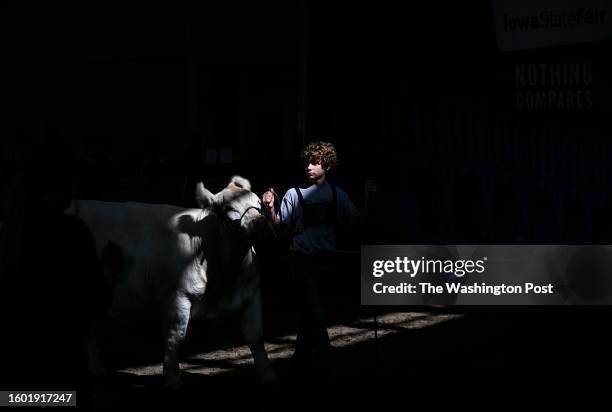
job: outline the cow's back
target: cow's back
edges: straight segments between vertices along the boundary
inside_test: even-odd
[[[183,209],[172,205],[148,204],[133,202],[108,202],[93,200],[75,200],[65,212],[80,218],[86,223],[93,235],[99,256],[101,256],[103,248],[111,242],[119,247],[122,257],[122,266],[117,276],[115,288],[115,297],[110,314],[126,318],[143,316],[143,311],[148,312],[150,305],[162,299],[167,291],[176,288],[185,266],[190,264],[196,252],[188,236],[180,230],[180,220],[191,219],[196,220],[204,212],[199,209]]]

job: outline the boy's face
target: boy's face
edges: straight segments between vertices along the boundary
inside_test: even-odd
[[[324,176],[327,170],[326,169],[322,167],[321,163],[314,160],[310,162],[305,166],[305,171],[309,180],[314,181],[312,180],[317,180],[323,176]]]

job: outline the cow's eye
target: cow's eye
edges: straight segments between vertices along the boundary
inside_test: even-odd
[[[225,210],[226,213],[237,212],[237,210],[233,209],[235,208],[227,207]]]

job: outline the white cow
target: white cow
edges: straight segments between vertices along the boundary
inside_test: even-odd
[[[259,197],[251,191],[248,180],[234,175],[226,188],[216,194],[211,193],[199,182],[196,188],[196,198],[200,209],[185,209],[168,205],[133,203],[116,203],[88,200],[75,200],[66,213],[74,214],[84,220],[93,234],[99,253],[110,242],[120,248],[123,262],[110,312],[112,317],[137,319],[156,307],[161,309],[165,343],[163,371],[167,386],[176,387],[181,385],[178,357],[178,349],[185,336],[190,318],[210,318],[237,311],[241,311],[241,329],[254,358],[257,374],[264,385],[275,385],[278,380],[265,351],[263,343],[261,302],[258,265],[251,240],[266,234],[269,229],[268,221],[263,215]]]

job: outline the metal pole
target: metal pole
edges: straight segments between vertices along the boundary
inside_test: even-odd
[[[307,3],[306,5],[307,0],[302,0],[302,71],[302,95],[300,123],[301,128],[302,148],[306,142],[306,107],[307,85]]]

